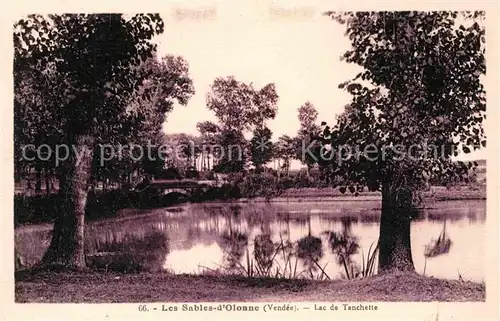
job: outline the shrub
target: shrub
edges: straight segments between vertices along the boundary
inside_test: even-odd
[[[63,210],[63,206],[65,201],[64,196],[60,194],[53,194],[49,195],[38,195],[32,196],[14,195],[14,220],[15,226],[23,224],[37,224],[54,222],[59,213]],[[137,194],[131,192],[119,190],[113,190],[104,193],[96,192],[89,192],[87,201],[86,212],[86,220],[93,220],[105,218],[115,217],[120,209],[140,206],[140,200]]]
[[[196,179],[200,177],[200,173],[194,167],[190,167],[186,170],[185,174],[185,178],[194,179]]]

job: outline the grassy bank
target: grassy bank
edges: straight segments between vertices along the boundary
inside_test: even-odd
[[[279,197],[284,199],[289,198],[302,198],[306,199],[313,198],[317,198],[321,199],[332,198],[336,199],[343,198],[356,200],[373,199],[381,198],[381,192],[374,192],[364,191],[359,193],[356,196],[348,192],[344,193],[341,193],[338,188],[292,188],[284,191]],[[438,200],[457,200],[480,199],[486,199],[486,192],[485,188],[481,189],[472,189],[467,187],[463,188],[455,188],[446,189],[444,186],[431,191],[423,192],[423,196],[426,198]]]
[[[230,277],[175,275],[164,273],[123,274],[88,272],[48,272],[33,274],[24,272],[16,274],[15,291],[16,302],[63,303],[163,302],[222,302],[319,301],[458,301],[485,301],[485,288],[484,284],[452,280],[444,280],[412,274],[398,274],[372,277],[367,279],[350,280],[319,281]]]
[[[315,202],[344,201],[374,201],[381,200],[381,192],[374,192],[364,191],[354,195],[348,192],[343,194],[336,188],[292,188],[286,190],[278,196],[268,199],[263,197],[247,198],[241,198],[236,201],[243,202],[263,202],[267,201],[274,202],[302,201]],[[450,189],[443,188],[435,191],[427,191],[423,193],[424,200],[436,201],[459,200],[486,200],[486,189],[476,190],[466,188],[462,189],[458,189],[454,188]]]

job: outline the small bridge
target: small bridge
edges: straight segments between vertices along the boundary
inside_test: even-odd
[[[177,194],[182,195],[186,197],[191,197],[193,190],[205,189],[216,186],[219,186],[218,182],[213,180],[205,180],[183,179],[179,180],[171,179],[160,179],[158,180],[154,180],[147,185],[140,188],[136,189],[137,192],[142,193],[146,193],[151,192],[156,193],[160,195]]]

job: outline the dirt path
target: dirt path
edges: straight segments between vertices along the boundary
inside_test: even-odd
[[[15,296],[17,302],[83,302],[100,303],[123,302],[218,302],[327,301],[331,302],[350,301],[485,301],[485,285],[452,280],[443,280],[411,274],[401,274],[375,277],[363,280],[314,281],[298,280],[256,279],[229,277],[199,276],[183,275],[176,276],[163,273],[152,274],[148,273],[127,275],[110,273],[83,273],[66,272],[62,273],[47,273],[32,275],[16,275]]]

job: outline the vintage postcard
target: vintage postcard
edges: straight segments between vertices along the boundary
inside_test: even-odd
[[[299,319],[498,320],[498,279],[498,83],[498,4],[494,2],[395,2],[257,1],[173,1],[142,3],[43,3],[23,6],[1,14],[5,25],[3,84],[6,101],[2,117],[4,146],[2,196],[4,237],[2,311],[8,320],[101,319]]]

